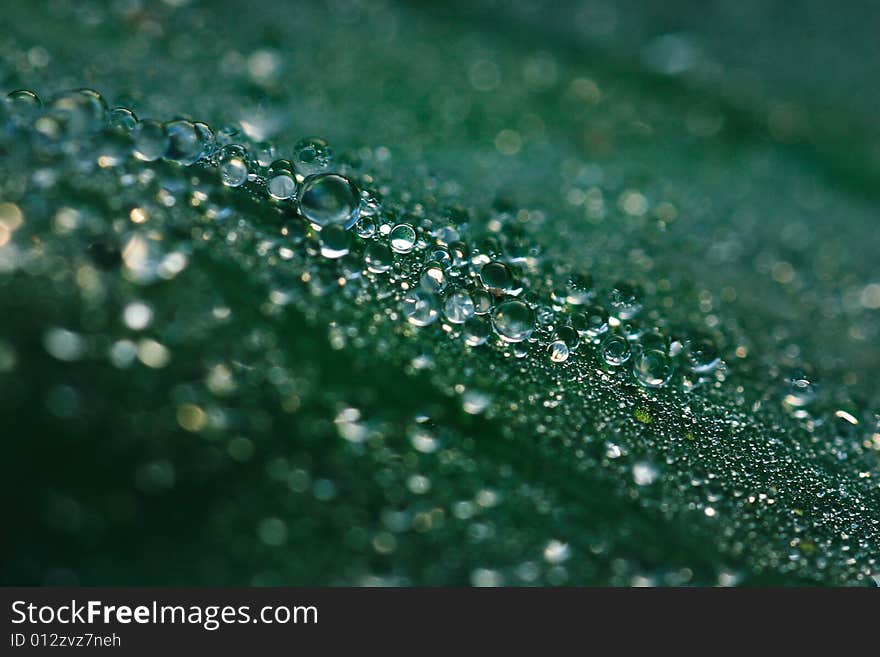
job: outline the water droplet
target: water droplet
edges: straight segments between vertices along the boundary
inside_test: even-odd
[[[333,151],[329,145],[325,140],[314,137],[301,139],[294,147],[294,160],[298,170],[307,175],[315,174],[326,171],[332,163],[333,155]]]
[[[494,293],[499,294],[511,291],[515,285],[514,275],[508,266],[501,262],[493,261],[484,265],[480,271],[480,279],[485,288]]]
[[[480,289],[475,289],[471,295],[474,302],[475,312],[476,315],[485,315],[492,311],[493,304],[493,300],[490,294],[484,290]]]
[[[566,300],[569,304],[576,305],[583,305],[589,303],[595,296],[595,291],[592,276],[584,273],[575,273],[570,276],[567,282],[567,293]]]
[[[456,324],[463,324],[474,316],[475,312],[475,308],[474,303],[470,295],[465,290],[455,290],[445,298],[444,312],[449,322]]]
[[[217,156],[217,160],[221,179],[224,185],[231,187],[238,187],[242,185],[246,182],[248,177],[247,152],[244,147],[236,144],[229,144],[221,148]]]
[[[372,237],[376,234],[378,227],[375,218],[371,216],[364,216],[362,215],[355,224],[354,229],[358,236],[364,239],[368,239]]]
[[[295,171],[293,164],[287,160],[275,160],[270,166],[267,175],[267,190],[270,196],[277,200],[285,200],[293,198],[296,193],[297,187]]]
[[[556,339],[564,342],[570,351],[573,351],[577,349],[580,343],[580,337],[577,331],[572,326],[560,326],[556,332]]]
[[[201,155],[203,148],[198,132],[193,123],[187,120],[175,120],[165,124],[165,130],[168,137],[167,148],[165,154],[166,158],[188,166],[197,161]]]
[[[277,160],[276,147],[271,143],[264,141],[262,141],[255,144],[253,148],[254,158],[257,164],[261,167],[267,168],[271,166],[273,162]]]
[[[693,372],[697,374],[707,374],[718,368],[721,363],[720,355],[717,348],[713,342],[707,338],[698,338],[693,340],[689,340],[686,345],[685,350],[688,365]]]
[[[462,333],[466,344],[473,347],[480,346],[486,342],[491,333],[491,326],[487,319],[480,317],[473,317],[465,322]]]
[[[81,89],[60,94],[51,100],[47,108],[50,115],[58,121],[60,129],[67,134],[76,135],[94,133],[104,126],[107,112],[107,105],[100,93],[90,89]]]
[[[521,342],[529,338],[535,327],[535,314],[529,306],[521,301],[515,300],[509,300],[497,306],[493,314],[493,324],[496,332],[503,341],[514,343]]]
[[[342,225],[338,224],[331,224],[323,229],[320,234],[321,252],[322,256],[329,259],[335,259],[343,257],[349,253],[350,238],[348,233]]]
[[[583,311],[575,313],[571,316],[571,325],[579,334],[583,334],[590,338],[596,338],[606,333],[609,328],[607,311],[601,306],[597,305],[593,305],[585,308]]]
[[[422,271],[420,279],[420,285],[422,289],[428,292],[435,293],[441,292],[446,285],[446,279],[444,271],[438,262],[428,262]]]
[[[624,320],[630,319],[636,316],[642,310],[642,304],[640,298],[640,292],[637,287],[631,284],[623,282],[618,282],[609,294],[609,304],[613,315],[618,318]]]
[[[130,133],[137,126],[138,120],[136,116],[130,109],[123,107],[115,107],[108,112],[108,123],[110,127],[120,129]]]
[[[663,351],[656,349],[643,350],[636,355],[633,361],[633,372],[636,379],[641,385],[651,388],[658,388],[667,384],[672,377],[673,369],[670,359]]]
[[[214,132],[210,126],[202,122],[195,122],[194,125],[201,147],[200,158],[206,158],[211,157],[216,147],[216,140]]]
[[[554,340],[548,347],[548,352],[551,361],[558,363],[564,362],[568,360],[570,353],[569,348],[563,340]]]
[[[788,383],[788,392],[783,401],[788,405],[796,408],[800,408],[808,405],[814,401],[818,395],[818,387],[810,381],[804,376],[799,374],[791,378]]]
[[[630,349],[628,341],[624,338],[616,334],[610,334],[604,338],[601,344],[601,354],[606,363],[611,366],[619,366],[626,362],[630,357]]]
[[[420,327],[426,326],[434,322],[438,318],[438,314],[433,295],[420,290],[412,290],[404,297],[403,304],[403,312],[409,322],[414,325]]]
[[[364,258],[368,268],[371,272],[378,273],[384,273],[391,269],[393,262],[393,256],[391,250],[383,242],[374,241],[369,243],[364,252]]]
[[[337,174],[318,174],[306,178],[299,201],[299,209],[301,214],[314,226],[319,228],[334,223],[341,224],[347,229],[354,225],[359,216],[359,193],[355,186],[346,178]]]
[[[24,125],[32,120],[42,107],[42,102],[35,92],[24,89],[11,91],[5,98],[5,107],[13,122],[20,125]]]
[[[134,144],[134,153],[137,158],[144,161],[155,161],[162,157],[167,151],[169,138],[164,126],[158,121],[151,119],[146,119],[139,122],[132,132],[132,136]]]
[[[410,224],[397,224],[391,231],[389,235],[390,246],[392,250],[398,253],[405,254],[412,251],[416,242],[417,237],[416,232]]]

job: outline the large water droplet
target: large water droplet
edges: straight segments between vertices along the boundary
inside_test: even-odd
[[[513,273],[508,266],[501,262],[493,261],[484,265],[480,271],[480,278],[484,286],[490,291],[497,294],[507,293],[513,289],[515,285],[515,279]]]
[[[502,340],[513,343],[521,342],[529,338],[535,327],[535,314],[529,306],[521,301],[511,300],[502,303],[497,306],[492,316],[494,329]]]
[[[11,91],[5,98],[4,105],[8,114],[15,124],[22,125],[29,123],[36,115],[42,107],[42,102],[37,94],[32,91],[25,89]]]
[[[58,121],[60,129],[66,134],[75,135],[94,133],[104,126],[107,112],[107,105],[100,93],[90,89],[81,89],[60,94],[51,100],[47,109],[50,115]]]
[[[568,360],[570,353],[569,348],[563,340],[554,340],[547,348],[550,359],[552,362],[561,363]]]
[[[596,305],[585,307],[582,311],[574,313],[571,318],[571,326],[581,334],[585,335],[590,338],[595,338],[606,333],[609,328],[608,317],[608,313],[602,306]]]
[[[663,351],[655,349],[648,349],[636,354],[633,361],[633,372],[636,379],[641,385],[651,388],[658,388],[664,386],[672,378],[673,368],[670,359]]]
[[[242,185],[246,182],[248,177],[247,152],[244,147],[234,144],[230,144],[221,148],[218,154],[217,159],[221,180],[223,184],[232,187],[237,187]]]
[[[267,191],[271,197],[277,200],[285,200],[293,198],[296,193],[297,187],[295,171],[293,164],[287,160],[275,160],[270,166],[266,178]]]
[[[391,231],[389,235],[389,242],[392,250],[398,253],[405,254],[412,251],[416,242],[417,237],[415,229],[409,224],[397,224]]]
[[[144,161],[156,161],[166,153],[168,146],[168,135],[163,124],[150,118],[139,122],[132,132],[132,136],[134,144],[134,153],[137,158]]]
[[[636,316],[641,311],[642,307],[640,290],[635,286],[631,284],[623,282],[618,282],[614,287],[609,294],[609,304],[613,315],[622,320],[627,320]]]
[[[299,201],[299,211],[310,223],[319,228],[334,223],[342,224],[346,229],[355,224],[359,215],[359,193],[354,185],[346,178],[337,174],[318,174],[306,178]]]
[[[600,349],[603,358],[608,365],[613,366],[619,366],[629,360],[631,354],[628,341],[623,337],[616,334],[610,334],[603,339]]]
[[[457,324],[462,324],[473,317],[475,313],[474,303],[470,295],[465,290],[456,290],[447,296],[444,306],[444,312],[449,322]]]
[[[420,327],[426,326],[434,322],[438,318],[438,314],[433,295],[420,290],[411,290],[404,298],[402,306],[404,314],[409,322],[414,325]]]
[[[374,241],[369,243],[364,252],[364,259],[368,269],[374,273],[384,273],[391,269],[393,262],[393,254],[385,243]]]
[[[486,342],[491,333],[491,325],[485,318],[479,317],[474,317],[465,322],[462,333],[466,344],[473,347],[482,345]]]
[[[198,160],[202,152],[203,146],[198,132],[193,123],[187,120],[175,120],[165,124],[165,129],[168,136],[168,143],[165,155],[166,158],[186,165],[192,164]]]

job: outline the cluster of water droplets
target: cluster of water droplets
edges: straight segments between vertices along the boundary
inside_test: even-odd
[[[215,130],[206,123],[179,118],[164,122],[138,118],[128,107],[110,107],[99,93],[86,88],[59,94],[44,104],[32,90],[10,92],[3,107],[6,130],[32,129],[42,148],[67,152],[83,158],[94,158],[100,167],[114,167],[130,157],[147,162],[160,160],[215,169],[224,185],[262,195],[280,206],[288,220],[287,233],[294,241],[309,232],[317,236],[319,256],[333,261],[356,251],[369,275],[391,277],[402,316],[413,327],[441,324],[445,332],[473,347],[492,343],[508,355],[522,358],[534,349],[543,349],[551,363],[564,363],[589,354],[611,371],[627,370],[645,388],[665,387],[679,370],[686,389],[723,373],[723,362],[710,338],[665,335],[651,319],[643,323],[643,293],[638,286],[621,280],[602,291],[588,273],[561,270],[542,258],[539,248],[525,241],[513,215],[504,208],[494,210],[485,233],[473,229],[469,213],[450,211],[439,217],[428,217],[422,209],[383,205],[377,192],[364,185],[372,180],[367,174],[357,179],[347,164],[337,161],[330,146],[319,137],[300,140],[288,156],[282,158],[273,144],[251,141],[234,126]]]

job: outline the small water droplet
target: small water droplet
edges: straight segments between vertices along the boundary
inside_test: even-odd
[[[313,137],[301,139],[294,147],[294,160],[298,170],[302,171],[305,175],[310,175],[320,173],[326,171],[331,165],[333,158],[333,151],[327,142],[321,138]]]

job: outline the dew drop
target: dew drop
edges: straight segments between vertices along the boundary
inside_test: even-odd
[[[346,178],[337,174],[320,174],[310,176],[305,180],[299,202],[300,213],[314,226],[319,228],[330,224],[337,223],[342,225],[347,229],[355,224],[359,216],[359,193],[354,185]]]
[[[605,337],[601,344],[601,354],[606,363],[611,366],[619,366],[626,362],[630,357],[630,349],[628,341],[624,338],[616,334],[612,334]]]
[[[138,120],[136,116],[130,109],[123,107],[115,107],[108,112],[108,123],[111,128],[117,128],[130,133],[138,124]]]
[[[164,155],[167,159],[186,165],[192,164],[198,160],[201,155],[203,148],[198,132],[192,122],[180,119],[166,123],[165,128],[168,138],[166,151]]]
[[[462,334],[467,345],[474,347],[482,345],[487,341],[491,333],[491,326],[488,320],[482,317],[473,317],[464,323]]]
[[[168,148],[169,138],[164,126],[158,121],[151,119],[146,119],[139,122],[132,132],[132,136],[134,144],[134,153],[137,158],[144,161],[156,161],[166,153]]]
[[[330,259],[337,259],[343,257],[349,253],[350,238],[348,233],[342,225],[338,224],[331,224],[323,229],[320,234],[321,254],[324,257]]]
[[[446,284],[446,277],[444,271],[438,262],[430,262],[425,265],[420,277],[420,285],[422,289],[428,292],[435,293],[442,291]]]
[[[639,290],[633,285],[625,282],[618,282],[609,294],[609,304],[613,315],[618,318],[624,320],[632,319],[641,311],[642,307]]]
[[[570,353],[569,348],[563,340],[554,340],[548,347],[548,353],[551,361],[557,363],[561,363],[568,360]]]
[[[580,337],[577,331],[572,326],[560,326],[556,332],[556,339],[563,341],[570,351],[573,351],[577,349],[580,343]]]
[[[818,394],[817,386],[804,376],[800,374],[791,378],[788,382],[788,390],[784,400],[787,405],[797,408],[801,408],[810,404],[817,398]]]
[[[221,179],[224,185],[231,187],[238,187],[244,184],[248,179],[247,153],[244,147],[234,144],[230,144],[221,148],[217,156],[217,160]]]
[[[509,292],[515,287],[515,281],[513,273],[508,266],[501,262],[493,261],[483,265],[480,271],[480,278],[485,288],[491,292],[498,294]]]
[[[595,296],[594,286],[592,277],[588,274],[580,273],[575,273],[570,276],[567,282],[567,291],[566,300],[569,304],[576,305],[583,305],[589,303]]]
[[[290,161],[281,159],[271,163],[267,175],[267,190],[270,196],[277,200],[288,200],[295,196],[297,188],[296,178],[294,166]]]
[[[493,304],[493,300],[490,294],[484,290],[480,289],[477,289],[472,292],[472,298],[474,302],[475,314],[478,315],[483,315],[487,314],[492,310]]]
[[[374,236],[379,228],[374,217],[361,215],[354,227],[356,234],[363,239],[368,239]]]
[[[433,295],[420,290],[412,290],[404,297],[403,304],[403,312],[410,324],[420,327],[423,327],[431,324],[438,318],[438,314]]]
[[[294,147],[294,158],[297,168],[306,175],[316,174],[326,171],[332,163],[333,157],[333,151],[327,142],[320,138],[313,137],[300,140]]]
[[[389,241],[392,250],[398,253],[405,254],[411,252],[415,245],[417,237],[416,232],[410,224],[397,224],[391,231],[389,235]]]
[[[11,91],[5,98],[5,106],[14,123],[20,124],[25,124],[34,118],[42,106],[42,102],[35,92],[25,89]]]
[[[472,318],[475,313],[475,308],[473,300],[469,294],[463,290],[455,290],[445,298],[444,312],[449,322],[456,324],[463,324]]]
[[[80,89],[73,91],[62,93],[51,100],[47,108],[50,114],[59,122],[61,130],[67,134],[77,135],[97,132],[104,124],[107,112],[107,105],[100,93],[90,89]]]
[[[391,269],[393,262],[393,256],[388,246],[381,242],[374,241],[369,243],[364,252],[364,259],[368,269],[374,273],[384,273]]]
[[[707,338],[698,338],[687,342],[685,352],[688,366],[695,374],[708,374],[718,368],[721,363],[720,355],[717,348],[713,342]]]
[[[493,314],[493,325],[496,332],[502,340],[513,343],[522,342],[530,337],[535,328],[535,314],[529,306],[521,301],[511,300],[502,303],[497,306]]]
[[[663,351],[657,349],[641,350],[633,359],[633,372],[636,379],[641,385],[650,388],[658,388],[667,384],[672,376],[673,368],[669,358]]]

